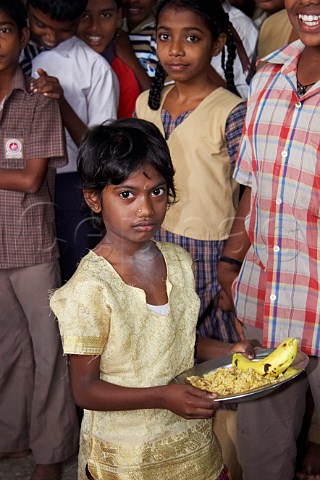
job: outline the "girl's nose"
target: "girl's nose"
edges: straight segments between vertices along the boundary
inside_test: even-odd
[[[181,41],[178,39],[171,41],[170,52],[169,50],[170,55],[177,56],[179,56],[183,54],[183,50]]]
[[[142,218],[148,218],[153,216],[154,214],[154,209],[151,201],[148,199],[149,200],[144,200],[144,201],[140,203],[139,207],[136,212],[137,217]]]

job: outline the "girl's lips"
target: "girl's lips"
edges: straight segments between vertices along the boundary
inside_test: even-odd
[[[133,228],[140,231],[151,231],[156,228],[156,225],[152,223],[142,223],[138,224],[135,224]]]
[[[177,71],[184,70],[189,65],[185,64],[170,64],[169,63],[168,68],[173,71]]]

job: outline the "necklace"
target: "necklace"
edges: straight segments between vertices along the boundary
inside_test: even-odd
[[[316,82],[311,83],[306,85],[302,85],[297,78],[297,92],[299,96],[303,96],[306,92],[308,87],[313,86]]]

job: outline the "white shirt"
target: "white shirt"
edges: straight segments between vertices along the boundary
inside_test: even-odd
[[[230,4],[228,0],[223,0],[222,6],[229,16],[229,20],[230,20],[242,41],[244,47],[250,61],[254,58],[258,37],[258,30],[251,19],[240,10]],[[246,81],[246,77],[249,72],[244,73],[240,60],[238,55],[237,55],[233,64],[235,85],[242,98],[246,99],[248,95],[248,91],[249,87]],[[221,66],[221,54],[212,58],[211,64],[220,75],[221,77],[225,79],[225,75]]]
[[[90,126],[102,123],[108,119],[117,117],[119,90],[118,80],[109,63],[80,39],[74,36],[50,50],[41,53],[32,60],[32,71],[34,78],[38,77],[36,71],[39,67],[46,71],[48,75],[57,77],[64,91],[64,96],[75,112],[85,125]],[[67,147],[69,163],[65,167],[58,169],[58,173],[76,172],[76,161],[78,148],[66,130]]]

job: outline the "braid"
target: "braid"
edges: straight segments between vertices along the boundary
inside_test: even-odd
[[[237,51],[235,42],[232,33],[228,28],[228,35],[226,45],[228,54],[225,62],[225,52],[222,56],[223,61],[222,65],[225,75],[228,90],[237,95],[240,96],[236,88],[234,81],[234,72],[233,67],[236,56],[236,51]]]
[[[156,70],[155,76],[154,78],[149,92],[148,105],[152,110],[158,110],[160,106],[160,103],[161,93],[163,89],[166,76],[166,72],[165,71],[160,63],[158,63]]]

